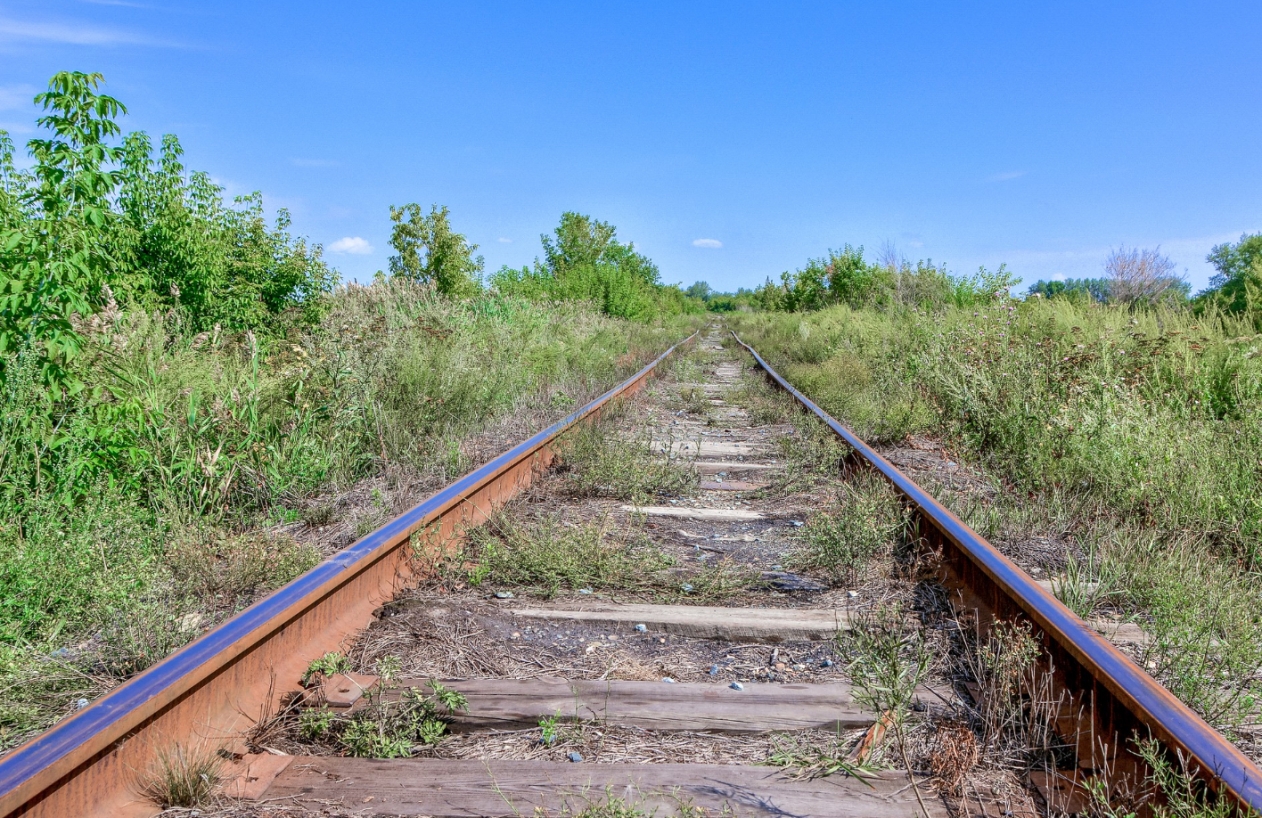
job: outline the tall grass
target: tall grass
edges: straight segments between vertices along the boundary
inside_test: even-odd
[[[809,314],[732,315],[737,330],[803,391],[858,432],[876,442],[900,440],[910,434],[936,435],[985,472],[998,476],[993,501],[944,496],[979,531],[1017,549],[1031,534],[1063,543],[1080,582],[1106,579],[1112,589],[1104,605],[1139,620],[1153,640],[1140,659],[1172,689],[1217,724],[1228,727],[1256,720],[1260,695],[1255,669],[1262,664],[1262,609],[1256,594],[1262,551],[1262,342],[1247,319],[1161,307],[1140,310],[1064,299],[1030,299],[969,307],[860,309],[837,306]]]
[[[143,669],[215,621],[309,568],[321,555],[275,527],[307,518],[312,497],[334,495],[386,472],[450,479],[470,466],[460,442],[497,419],[520,409],[560,412],[557,393],[583,395],[606,387],[687,332],[683,326],[649,326],[604,317],[580,305],[546,305],[492,295],[459,302],[443,298],[427,286],[397,280],[337,290],[319,324],[279,339],[225,331],[192,332],[177,312],[105,311],[83,330],[87,343],[74,371],[86,387],[72,398],[55,399],[24,360],[10,356],[0,419],[0,565],[0,685],[0,746],[9,744],[65,706],[59,692],[25,684],[48,654],[72,671],[109,679]]]

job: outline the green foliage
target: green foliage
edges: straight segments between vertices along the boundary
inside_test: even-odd
[[[113,306],[177,310],[195,331],[215,326],[275,333],[293,322],[312,324],[336,278],[320,258],[320,249],[289,237],[289,214],[281,210],[274,230],[265,225],[260,194],[237,199],[238,208],[223,206],[221,192],[205,174],[186,175],[179,161],[181,150],[175,137],[164,137],[161,158],[155,167],[147,135],[133,132],[120,146],[108,144],[122,133],[116,119],[127,110],[115,98],[97,93],[102,75],[63,71],[50,79],[49,88],[34,99],[47,113],[36,121],[51,136],[27,143],[35,167],[28,173],[15,171],[8,134],[0,133],[0,355],[8,356],[29,349],[39,362],[41,378],[57,394],[75,394],[84,384],[73,363],[84,350],[84,322],[97,311]],[[0,359],[0,377],[8,371],[7,357]]]
[[[302,678],[302,684],[307,685],[313,678],[320,677],[329,678],[335,675],[348,672],[350,668],[350,663],[346,656],[337,652],[329,652],[310,663]]]
[[[1083,279],[1068,279],[1061,281],[1048,281],[1040,280],[1030,287],[1028,291],[1028,295],[1036,295],[1046,298],[1080,299],[1085,301],[1108,302],[1110,283],[1108,279],[1101,278],[1095,279],[1085,278]]]
[[[445,732],[447,724],[444,718],[468,707],[467,698],[433,679],[427,682],[428,692],[411,686],[395,695],[395,662],[386,662],[393,657],[387,657],[379,664],[380,682],[365,692],[365,706],[346,717],[335,717],[322,733],[334,736],[338,744],[351,756],[371,758],[397,758],[411,755],[415,747],[438,744]],[[323,725],[312,716],[311,733]]]
[[[1255,328],[1262,329],[1262,233],[1254,234],[1244,234],[1236,244],[1222,244],[1214,247],[1206,259],[1216,268],[1217,272],[1211,279],[1209,288],[1197,296],[1196,307],[1203,314],[1210,309],[1217,309],[1229,313],[1250,315]]]
[[[823,573],[836,583],[855,584],[860,580],[871,562],[879,555],[893,553],[907,527],[908,518],[897,494],[879,475],[865,470],[857,473],[840,485],[838,495],[828,507],[810,518],[803,532],[803,541],[791,556],[791,562],[799,568]]]
[[[609,497],[643,504],[656,497],[683,496],[695,491],[699,481],[695,465],[669,452],[655,456],[650,438],[631,441],[620,439],[607,426],[594,424],[577,428],[566,435],[564,453],[568,488],[576,497]]]
[[[658,267],[631,245],[618,243],[614,226],[574,212],[565,212],[552,238],[543,234],[544,261],[520,270],[504,267],[492,276],[491,285],[497,292],[535,299],[574,300],[590,302],[606,315],[643,321],[663,316],[699,313],[703,308],[700,302],[687,296],[677,286],[662,286]]]
[[[811,260],[800,270],[782,273],[779,286],[769,280],[749,297],[750,303],[761,310],[795,312],[816,311],[835,304],[844,304],[854,308],[887,308],[895,305],[937,310],[950,306],[967,307],[984,304],[1004,298],[1019,281],[1003,266],[992,272],[982,268],[973,276],[953,276],[930,261],[920,261],[913,267],[908,262],[876,264],[865,261],[862,247],[856,248],[846,245],[841,251],[831,250],[826,257]]]
[[[456,233],[451,229],[448,207],[433,205],[427,215],[418,204],[412,203],[399,208],[391,206],[390,215],[394,225],[390,242],[397,254],[388,259],[391,275],[422,283],[433,284],[439,292],[451,297],[460,298],[472,296],[481,289],[480,280],[484,264],[481,256],[473,257],[478,245],[469,244],[464,235]]]

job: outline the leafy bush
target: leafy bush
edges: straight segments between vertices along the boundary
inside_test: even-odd
[[[701,313],[703,309],[700,302],[687,296],[678,287],[661,285],[658,268],[630,244],[624,245],[616,240],[616,229],[611,225],[574,212],[565,212],[553,238],[543,234],[544,261],[519,271],[505,266],[492,276],[491,285],[497,292],[534,299],[573,300],[590,302],[606,315],[643,321],[662,316]]]

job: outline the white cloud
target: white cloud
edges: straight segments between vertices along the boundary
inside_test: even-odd
[[[76,45],[96,45],[100,46],[129,45],[172,46],[173,43],[159,41],[138,33],[116,29],[76,23],[42,22],[29,22],[0,18],[0,41],[37,41]]]
[[[989,182],[998,182],[1011,181],[1022,177],[1026,175],[1026,171],[1010,171],[995,174],[987,178]]]
[[[711,249],[719,249],[723,247],[722,242],[716,239],[706,238],[700,238],[693,241],[692,244],[695,247]]]
[[[333,253],[344,254],[366,255],[372,253],[373,249],[369,243],[364,239],[360,237],[344,237],[332,243],[329,247],[329,251]]]
[[[16,110],[34,106],[33,99],[38,90],[35,86],[26,84],[0,86],[0,110]]]
[[[497,239],[497,243],[507,244],[512,244],[512,238],[501,237]]]

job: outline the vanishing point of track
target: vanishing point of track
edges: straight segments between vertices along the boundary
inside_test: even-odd
[[[636,394],[683,344],[695,343],[696,335],[667,351],[618,387],[461,479],[0,760],[0,816],[150,815],[157,809],[137,793],[137,774],[151,768],[161,749],[192,735],[243,756],[241,736],[284,696],[295,691],[308,664],[373,623],[375,612],[418,582],[411,544],[443,542],[478,524],[549,471],[560,435],[578,424],[591,422],[615,401]],[[1143,774],[1137,758],[1124,750],[1133,737],[1154,736],[1189,762],[1213,788],[1247,808],[1262,812],[1262,772],[1239,750],[1002,554],[859,438],[794,389],[749,346],[741,344],[766,375],[835,432],[853,450],[839,469],[870,468],[884,476],[903,498],[957,610],[975,610],[980,623],[1009,618],[1028,623],[1042,647],[1046,666],[1074,706],[1064,709],[1062,730],[1077,742],[1077,761],[1084,771],[1108,766],[1116,775]],[[796,814],[877,814],[871,805],[845,805],[852,792],[840,785],[802,795]],[[292,757],[252,759],[257,767],[241,786],[241,795],[262,796]],[[683,783],[699,774],[719,775],[717,766],[638,765],[657,784]],[[543,781],[575,781],[578,768],[600,787],[618,784],[610,765],[573,765],[548,772]],[[766,707],[789,714],[814,707],[807,685],[785,685]],[[398,792],[409,788],[408,761],[375,762]],[[915,814],[905,793],[893,787],[879,814]],[[736,799],[739,814],[769,814],[768,801]],[[464,768],[452,764],[427,768],[447,777],[454,792]],[[486,814],[453,808],[448,814]],[[787,788],[782,795],[790,801],[798,795]],[[396,815],[385,802],[379,810]]]

